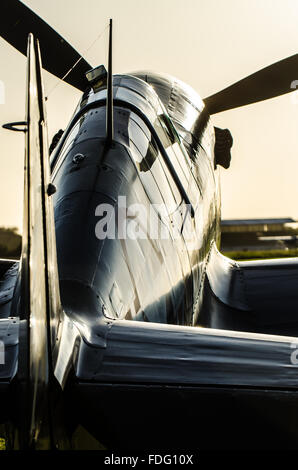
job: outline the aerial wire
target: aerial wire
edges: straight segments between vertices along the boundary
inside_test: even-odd
[[[45,98],[47,101],[49,97],[52,93],[58,86],[70,73],[78,64],[87,54],[89,51],[102,36],[110,25],[110,23],[107,23],[104,28],[100,33],[90,45],[83,53],[79,58],[65,74],[62,78],[58,78],[56,83],[49,92]]]

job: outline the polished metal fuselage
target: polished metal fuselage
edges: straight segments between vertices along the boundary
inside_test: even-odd
[[[86,90],[52,158],[52,180],[58,190],[54,195],[55,225],[50,223],[50,233],[56,232],[59,275],[60,287],[63,315],[55,315],[49,362],[58,393],[52,403],[53,439],[60,449],[66,440],[72,441],[75,428],[83,427],[102,444],[111,448],[185,448],[189,445],[203,449],[297,448],[297,395],[298,386],[296,358],[297,310],[297,260],[237,263],[218,253],[220,204],[218,170],[214,163],[214,131],[202,101],[189,87],[170,77],[142,73],[114,76],[114,138],[111,145],[106,144],[106,88]],[[12,401],[23,392],[24,351],[22,347],[27,319],[19,305],[21,272],[12,296],[18,266],[12,266],[1,279],[0,316],[0,332],[5,341],[7,361],[0,371],[0,395],[3,402]],[[2,422],[15,421],[15,415],[26,416],[26,406],[19,401],[19,410],[3,413]],[[151,232],[157,219],[160,233]],[[33,276],[39,276],[44,270],[33,271]],[[44,359],[35,354],[36,364]],[[34,195],[37,184],[30,189]],[[33,204],[37,214],[39,205]]]
[[[73,300],[79,291],[84,299],[90,299],[95,308],[93,315],[102,315],[108,319],[127,319],[186,325],[195,324],[200,307],[207,259],[212,243],[219,241],[220,200],[217,173],[214,167],[214,135],[212,125],[207,117],[199,133],[197,128],[201,115],[205,113],[202,101],[189,87],[177,81],[176,87],[180,87],[176,102],[172,96],[170,105],[162,102],[154,88],[142,79],[134,76],[120,75],[114,77],[114,140],[110,149],[105,146],[106,128],[106,88],[85,92],[52,160],[52,179],[57,188],[54,201],[60,284],[63,304],[72,311],[76,311],[76,304]],[[98,231],[103,228],[104,204],[114,209],[112,225],[113,233],[103,239],[98,236]],[[167,78],[155,76],[155,80],[165,80],[169,91],[174,84]],[[136,237],[129,235],[137,225],[142,234]],[[172,172],[164,157],[165,151],[176,174]],[[125,216],[125,228],[120,227],[121,214]],[[158,219],[158,235],[152,229]],[[193,217],[189,208],[189,202],[194,210]],[[189,199],[185,200],[181,185]],[[163,147],[158,146],[156,135]]]

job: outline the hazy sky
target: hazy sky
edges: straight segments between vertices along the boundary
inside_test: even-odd
[[[190,84],[203,98],[254,72],[263,67],[298,52],[298,0],[150,0],[50,0],[28,0],[24,2],[69,41],[93,65],[106,64],[107,30],[90,50],[89,47],[107,24],[110,17],[114,20],[114,73],[144,69],[169,73]],[[290,94],[272,100],[216,115],[213,120],[216,125],[229,128],[234,138],[231,169],[222,172],[222,218],[274,217],[283,216],[298,217],[298,100]],[[14,133],[0,129],[0,225],[22,225],[22,219],[24,137],[22,133]],[[0,123],[24,120],[25,98],[25,58],[0,38],[1,80],[5,87],[5,103],[0,105]],[[51,92],[58,79],[45,72],[44,76],[46,93],[50,95],[47,104],[50,138],[60,128],[65,128],[80,96],[79,92],[62,82]]]

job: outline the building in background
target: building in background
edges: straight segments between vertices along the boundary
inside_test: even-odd
[[[298,256],[298,221],[292,218],[269,218],[267,219],[260,219],[222,220],[221,225],[222,238],[221,239],[221,251],[228,256],[237,259],[260,258],[265,258],[285,256]]]

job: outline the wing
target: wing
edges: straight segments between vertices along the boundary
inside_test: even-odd
[[[219,253],[215,248],[210,256],[206,272],[208,280],[204,296],[206,300],[200,313],[199,324],[203,326],[208,327],[257,333],[290,336],[294,337],[298,336],[298,316],[297,312],[298,298],[297,284],[298,280],[298,258],[290,258],[235,262]]]
[[[11,382],[16,373],[18,361],[19,324],[19,319],[11,313],[11,307],[16,280],[18,272],[18,262],[11,260],[0,259],[0,264],[0,434],[2,425],[6,424],[6,429],[9,430],[7,425],[10,421],[12,416],[12,411],[16,408],[12,398]]]

